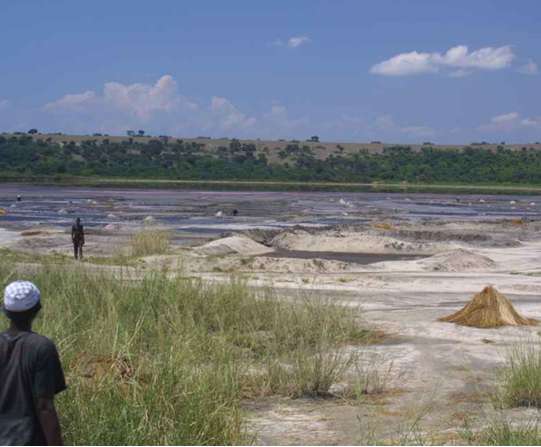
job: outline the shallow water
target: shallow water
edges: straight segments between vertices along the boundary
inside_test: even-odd
[[[20,229],[38,225],[69,226],[76,216],[80,216],[87,227],[99,227],[109,223],[140,224],[146,216],[153,216],[156,222],[172,227],[180,233],[213,235],[228,231],[252,229],[278,229],[296,225],[315,226],[362,223],[375,218],[385,218],[450,220],[512,218],[541,219],[541,196],[523,195],[467,195],[453,194],[360,192],[352,193],[328,192],[287,192],[203,191],[163,189],[141,189],[41,186],[14,184],[0,184],[0,207],[6,210],[6,214],[0,217],[0,226]],[[15,201],[18,194],[23,198],[21,202]],[[231,215],[236,208],[238,215]],[[220,211],[223,217],[215,217]]]
[[[311,251],[289,250],[277,250],[271,253],[266,253],[263,257],[298,259],[318,259],[331,260],[364,265],[387,261],[413,260],[422,258],[426,256],[406,254],[392,254],[356,253]]]

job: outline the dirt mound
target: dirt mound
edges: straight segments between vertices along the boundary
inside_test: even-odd
[[[492,241],[492,236],[485,233],[468,231],[451,231],[445,230],[439,231],[426,229],[420,230],[402,229],[396,232],[396,236],[401,239],[406,240],[432,242],[445,242],[454,241],[470,243],[485,242]]]
[[[310,233],[304,230],[285,231],[273,238],[272,245],[277,248],[286,250],[332,252],[353,253],[391,253],[432,254],[435,252],[450,248],[449,245],[437,245],[421,242],[408,242],[381,234],[371,234],[370,232],[356,231],[328,230],[322,231],[315,233]]]
[[[440,318],[439,321],[452,322],[461,325],[480,328],[493,328],[503,326],[508,326],[533,325],[538,324],[536,320],[523,317],[515,310],[510,300],[491,286],[487,286],[480,293],[476,294],[470,302],[459,311],[449,316]]]
[[[455,272],[480,271],[489,269],[495,267],[495,262],[489,258],[464,249],[457,249],[432,256],[420,262],[432,271]]]
[[[315,258],[310,259],[277,258],[267,257],[255,257],[249,267],[253,270],[258,271],[291,273],[304,274],[345,272],[356,269],[349,264],[338,261],[327,260]]]
[[[36,229],[29,229],[27,230],[23,230],[20,234],[20,235],[25,237],[36,236],[47,236],[53,234],[54,232],[50,230]]]
[[[251,256],[260,255],[272,252],[273,249],[258,243],[244,236],[237,235],[215,240],[196,248],[196,252],[206,255],[218,255],[239,254],[247,256]]]

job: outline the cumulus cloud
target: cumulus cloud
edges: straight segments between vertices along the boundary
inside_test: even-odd
[[[479,127],[479,130],[493,132],[503,131],[505,132],[514,131],[523,128],[528,128],[541,129],[541,117],[522,117],[517,111],[499,115],[491,117],[490,122]]]
[[[164,75],[153,85],[136,83],[127,85],[117,82],[110,82],[105,84],[103,96],[104,101],[112,105],[135,115],[143,119],[148,119],[155,111],[169,111],[176,107],[181,99],[177,92],[177,84],[171,75]]]
[[[105,83],[102,96],[91,90],[75,94],[67,94],[60,98],[45,105],[45,109],[51,111],[87,110],[93,107],[116,109],[139,118],[143,121],[149,119],[156,111],[169,111],[175,108],[183,98],[177,92],[177,86],[175,80],[169,75],[164,75],[156,81],[153,85],[137,83],[131,84],[124,84],[117,82],[109,82]]]
[[[460,45],[451,48],[443,53],[435,52],[431,53],[414,51],[398,54],[371,67],[370,73],[387,76],[401,76],[439,72],[443,70],[451,70],[451,74],[455,76],[463,76],[474,70],[497,70],[509,67],[515,56],[510,46],[494,47],[486,47],[470,52],[467,46]]]
[[[129,129],[144,129],[154,134],[227,136],[238,137],[274,137],[278,135],[297,134],[305,123],[302,119],[290,119],[285,107],[273,102],[271,109],[255,116],[242,110],[231,100],[222,96],[211,96],[208,100],[196,101],[180,93],[177,83],[171,75],[164,75],[154,83],[139,83],[127,84],[120,82],[106,82],[101,91],[88,90],[81,93],[70,93],[46,104],[41,110],[45,112],[47,127],[73,133],[103,132],[108,133],[123,133]]]
[[[539,73],[538,65],[532,60],[530,59],[527,63],[519,67],[517,70],[520,73],[528,75],[535,75]]]
[[[72,94],[67,94],[57,100],[48,103],[43,107],[47,110],[71,110],[86,107],[96,100],[96,96],[95,92],[89,90],[82,93]]]
[[[228,131],[236,129],[245,129],[252,126],[256,123],[256,119],[253,117],[248,117],[237,109],[230,101],[225,98],[216,96],[211,98],[211,104],[210,109],[216,117],[218,126],[224,131]]]

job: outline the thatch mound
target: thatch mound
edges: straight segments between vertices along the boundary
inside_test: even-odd
[[[476,294],[470,302],[459,311],[449,316],[440,318],[439,321],[453,322],[461,325],[482,328],[492,328],[509,325],[511,326],[528,325],[533,325],[538,324],[536,320],[523,317],[515,310],[510,300],[496,290],[492,286],[487,286],[480,293]]]

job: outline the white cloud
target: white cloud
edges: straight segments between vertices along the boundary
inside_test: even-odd
[[[419,53],[414,51],[412,52],[399,54],[391,58],[373,66],[370,71],[374,74],[390,76],[399,76],[433,72],[438,71],[438,67],[432,63],[430,53]]]
[[[148,119],[155,111],[170,111],[178,104],[181,99],[178,94],[176,82],[171,75],[163,75],[154,85],[150,85],[137,83],[126,85],[116,82],[109,82],[105,84],[103,96],[104,101],[114,106],[143,119]]]
[[[310,132],[306,127],[306,119],[289,119],[286,107],[274,102],[269,109],[256,116],[242,110],[229,99],[219,95],[211,96],[208,100],[196,101],[188,98],[180,93],[175,79],[170,75],[164,75],[153,84],[141,83],[126,84],[119,82],[106,82],[101,92],[90,90],[81,93],[67,94],[41,108],[42,117],[40,126],[66,132],[79,133],[100,132],[104,133],[121,134],[130,129],[144,129],[151,134],[165,134],[185,136],[207,135],[217,137],[227,136],[234,137],[262,137],[291,136]]]
[[[434,135],[435,131],[431,127],[420,125],[410,125],[402,126],[396,123],[393,117],[387,113],[379,116],[375,119],[373,124],[368,126],[378,131],[383,131],[398,134],[405,134],[414,137],[425,137]]]
[[[510,112],[510,113],[499,115],[496,116],[491,119],[491,122],[495,124],[504,124],[512,122],[514,122],[519,118],[519,114],[516,112]]]
[[[91,90],[81,93],[67,94],[57,100],[48,103],[44,106],[45,110],[58,112],[80,110],[89,111],[94,108],[111,110],[115,109],[136,117],[143,121],[148,120],[154,113],[171,111],[182,103],[187,106],[194,106],[178,94],[176,82],[171,75],[164,75],[156,81],[153,85],[137,83],[131,84],[124,84],[117,82],[109,82],[105,83],[102,96]]]
[[[520,73],[528,75],[535,75],[539,73],[538,65],[532,60],[530,59],[527,63],[519,67],[517,70]]]
[[[537,117],[526,118],[521,120],[520,124],[525,127],[528,127],[537,128],[541,129],[541,116],[537,116]]]
[[[438,52],[430,53],[413,51],[396,55],[371,67],[370,73],[388,76],[400,76],[439,72],[441,70],[454,69],[450,75],[457,77],[465,75],[474,70],[496,70],[508,67],[514,58],[511,46],[504,46],[496,48],[486,47],[470,52],[467,46],[461,45],[450,48],[443,54]]]
[[[520,129],[528,128],[541,129],[541,116],[533,117],[527,117],[523,118],[517,111],[504,114],[498,115],[491,118],[489,123],[479,127],[479,130],[493,132],[501,131],[506,132],[514,131]]]
[[[88,105],[96,100],[96,96],[95,92],[89,90],[82,93],[74,94],[67,94],[57,100],[48,103],[43,107],[47,110],[67,110],[76,109],[88,106]]]
[[[210,108],[211,110],[217,118],[218,125],[222,130],[227,131],[238,129],[245,129],[256,124],[256,119],[248,116],[238,110],[230,101],[225,98],[216,96],[211,98],[211,104]]]
[[[289,38],[285,41],[281,39],[277,39],[270,43],[271,46],[285,47],[292,48],[297,48],[303,45],[310,43],[311,41],[310,37],[306,35],[302,35],[298,36],[293,36]]]
[[[302,36],[294,36],[288,39],[287,46],[290,48],[296,48],[301,46],[302,45],[309,43],[311,40],[308,36],[304,35]]]

